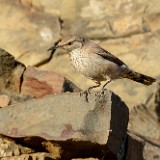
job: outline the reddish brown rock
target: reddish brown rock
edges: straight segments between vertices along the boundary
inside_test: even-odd
[[[7,52],[1,49],[0,50],[0,62],[1,66],[0,71],[0,83],[1,89],[0,87],[0,92],[3,93],[7,94],[11,99],[11,103],[14,101],[23,101],[27,100],[26,96],[34,97],[38,98],[51,94],[58,94],[63,92],[67,92],[80,91],[80,89],[76,87],[73,83],[61,76],[53,72],[49,71],[42,71],[35,68],[31,67],[26,68],[23,64],[15,60],[13,56]],[[10,100],[5,97],[0,97],[0,106],[4,106],[8,104]],[[27,95],[25,96],[22,95]]]
[[[31,95],[37,98],[39,98],[49,94],[57,94],[62,92],[63,90],[63,84],[65,80],[64,79],[64,78],[55,73],[47,71],[41,71],[36,69],[32,67],[28,67],[24,73],[23,77],[23,81],[21,89],[21,93],[27,95]]]
[[[38,98],[51,94],[58,94],[60,93],[69,91],[72,92],[77,89],[77,91],[79,90],[77,87],[68,80],[67,80],[63,77],[53,72],[49,71],[43,71],[32,67],[27,67],[23,75],[23,82],[21,86],[21,94],[29,95]]]

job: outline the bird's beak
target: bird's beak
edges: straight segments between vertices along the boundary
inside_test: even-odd
[[[53,50],[51,51],[55,50],[60,47],[59,45],[55,45],[53,46],[46,51],[48,51]]]

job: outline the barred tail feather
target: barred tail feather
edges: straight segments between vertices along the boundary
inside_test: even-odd
[[[150,85],[157,80],[151,77],[137,72],[130,70],[128,73],[127,79],[128,78],[139,83],[141,83],[145,85]]]

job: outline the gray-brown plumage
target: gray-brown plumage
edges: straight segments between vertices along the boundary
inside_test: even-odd
[[[112,80],[123,78],[127,78],[145,85],[150,85],[157,80],[149,76],[139,73],[136,72],[132,70],[122,61],[110,53],[106,50],[105,50],[95,43],[86,38],[78,36],[70,36],[63,39],[56,45],[50,48],[49,50],[53,50],[59,47],[61,47],[69,52],[71,61],[73,66],[81,73],[87,77],[95,81],[98,84],[95,86],[89,87],[87,91],[89,91],[87,93],[93,88],[99,87],[101,85],[100,81],[106,81],[106,83],[102,88],[102,92],[104,91],[104,87]]]

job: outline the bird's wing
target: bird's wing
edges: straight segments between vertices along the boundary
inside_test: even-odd
[[[102,48],[99,49],[98,48],[96,54],[107,60],[117,64],[117,65],[121,66],[122,65],[127,65],[125,63],[115,56],[111,54],[111,53],[106,50],[105,50]]]

